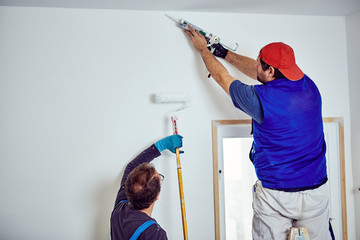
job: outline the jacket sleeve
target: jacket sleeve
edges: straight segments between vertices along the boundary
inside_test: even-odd
[[[151,162],[154,159],[161,155],[161,154],[155,146],[153,143],[151,146],[146,149],[142,152],[129,163],[125,169],[121,182],[120,189],[119,189],[115,203],[116,205],[119,201],[127,199],[125,192],[125,183],[128,176],[132,170],[143,163],[147,162]]]

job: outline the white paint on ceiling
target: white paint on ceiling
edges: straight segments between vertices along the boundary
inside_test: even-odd
[[[13,6],[36,7],[82,8],[89,9],[111,9],[134,10],[157,11],[175,11],[198,12],[254,13],[267,14],[305,15],[333,16],[347,16],[360,10],[360,0],[297,0],[274,0],[270,1],[266,0],[177,0],[179,1],[171,0],[30,0],[0,0],[0,6]]]

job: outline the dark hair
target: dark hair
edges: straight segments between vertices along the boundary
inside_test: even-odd
[[[148,208],[155,200],[159,193],[161,188],[160,179],[158,176],[155,176],[156,171],[153,165],[148,163],[143,163],[137,167],[129,174],[125,183],[125,192],[130,203],[134,209],[140,210]]]
[[[279,70],[280,69],[274,68],[275,70],[274,77],[275,79],[279,79],[286,78]],[[269,67],[271,66],[266,63],[261,59],[260,58],[261,65],[263,70],[265,71],[269,69]]]

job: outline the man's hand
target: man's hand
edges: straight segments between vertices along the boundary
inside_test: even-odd
[[[219,57],[225,59],[226,56],[228,52],[228,49],[224,48],[219,42],[218,44],[214,44],[210,46],[210,49],[214,56]]]
[[[160,140],[155,143],[156,148],[161,152],[166,149],[167,149],[174,153],[176,152],[176,148],[178,148],[182,147],[182,138],[184,138],[180,135],[171,135],[169,136],[164,138]],[[180,151],[180,153],[183,153],[183,151]]]
[[[189,24],[188,26],[190,30],[185,30],[185,32],[190,38],[191,39],[194,46],[200,53],[205,50],[208,51],[206,38],[198,31],[193,29]]]
[[[234,77],[230,76],[227,70],[216,58],[210,51],[208,48],[206,39],[202,34],[195,30],[190,26],[189,27],[190,31],[186,31],[186,33],[191,39],[194,46],[199,52],[206,66],[206,67],[211,75],[220,86],[224,89],[227,94],[229,94],[229,88],[231,84],[235,79]]]

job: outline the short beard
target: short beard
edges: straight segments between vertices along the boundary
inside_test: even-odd
[[[262,83],[265,84],[267,82],[265,81],[260,78],[258,77],[260,76],[257,76],[257,80]]]

